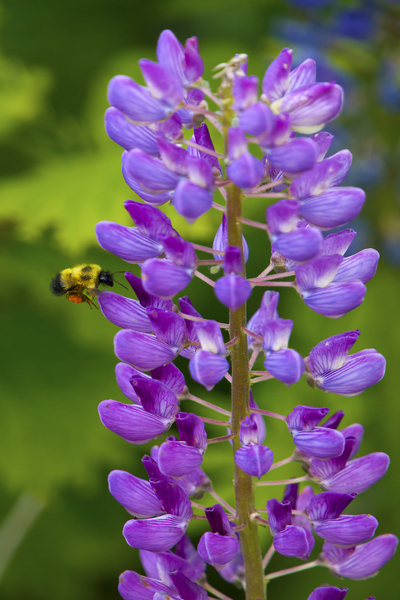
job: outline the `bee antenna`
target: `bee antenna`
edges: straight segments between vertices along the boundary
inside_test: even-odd
[[[125,289],[129,291],[129,288],[117,281],[113,276],[117,273],[124,273],[127,271],[118,271],[110,274],[113,279],[113,281],[121,286]]]

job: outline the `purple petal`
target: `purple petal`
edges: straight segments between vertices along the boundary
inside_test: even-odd
[[[311,521],[321,521],[327,519],[335,519],[340,516],[347,506],[353,501],[356,496],[354,493],[350,494],[333,492],[323,492],[312,497],[307,510],[308,515]]]
[[[323,255],[316,258],[304,265],[297,267],[295,271],[296,275],[296,282],[299,289],[302,292],[310,290],[310,293],[314,293],[316,288],[324,288],[330,284],[336,274],[339,267],[344,258],[341,255],[335,254],[333,255],[325,256]]]
[[[268,161],[276,168],[285,173],[293,175],[299,174],[310,169],[316,164],[317,158],[317,147],[310,139],[304,138],[295,138],[282,145],[267,151]]]
[[[150,306],[146,311],[152,326],[154,333],[158,340],[165,342],[173,347],[177,353],[187,338],[187,334],[186,325],[184,319],[177,314],[171,311],[159,309]]]
[[[242,111],[257,101],[258,87],[258,80],[257,76],[241,77],[235,75],[233,81],[232,90],[235,100],[234,107],[237,112]]]
[[[221,330],[217,322],[212,320],[208,320],[205,322],[194,322],[194,329],[201,344],[202,349],[217,354],[225,354],[226,351]]]
[[[315,533],[326,541],[335,544],[343,546],[351,547],[366,541],[372,538],[378,525],[378,521],[371,515],[344,515],[339,518],[326,520],[314,523],[313,528]]]
[[[276,352],[287,347],[289,339],[293,326],[293,321],[279,318],[264,320],[262,333],[264,340],[262,346],[265,352],[273,351]]]
[[[209,392],[226,374],[229,368],[229,363],[223,355],[212,353],[206,350],[199,349],[191,359],[189,363],[189,368],[192,378],[206,387]]]
[[[324,124],[332,120],[337,117],[341,110],[343,101],[343,89],[338,85],[330,83],[318,83],[307,87],[300,88],[285,96],[280,105],[280,112],[289,112],[290,114],[292,129],[300,133],[313,133],[323,128]]]
[[[298,405],[293,410],[287,417],[287,425],[290,430],[300,430],[305,429],[310,430],[319,424],[325,415],[329,412],[329,408],[320,408]]]
[[[228,563],[219,571],[219,575],[225,580],[236,585],[239,584],[243,589],[246,579],[245,574],[243,554],[240,552],[238,552],[234,559]]]
[[[310,595],[307,600],[344,600],[345,597],[349,589],[341,588],[324,586],[315,589]]]
[[[226,274],[234,273],[241,274],[243,269],[241,253],[241,249],[236,246],[227,246],[225,253],[224,262],[224,270]]]
[[[174,264],[181,266],[194,268],[196,265],[196,256],[193,245],[189,242],[175,235],[171,235],[162,239],[163,246],[167,259],[171,260]]]
[[[172,107],[176,108],[183,98],[184,92],[182,84],[179,78],[170,71],[162,66],[147,59],[140,59],[139,63],[143,76],[150,91],[153,97]]]
[[[171,420],[173,419],[178,407],[178,401],[176,395],[164,384],[157,380],[146,377],[141,376],[131,378],[131,383],[145,411],[153,414],[159,417]]]
[[[266,427],[264,417],[260,414],[252,414],[250,418],[256,423],[257,427],[257,440],[260,445],[264,442],[266,435]],[[250,389],[249,400],[249,408],[259,408],[253,397],[252,391]]]
[[[166,192],[175,189],[181,178],[171,171],[157,158],[153,158],[142,151],[138,149],[133,149],[126,153],[124,163],[125,169],[129,176],[133,178],[142,186],[144,190],[151,192]]]
[[[145,125],[168,118],[172,112],[171,107],[154,98],[146,87],[140,85],[127,76],[119,75],[111,80],[108,87],[108,99],[110,104],[118,109],[128,116],[136,125]]]
[[[219,301],[233,311],[237,310],[241,305],[247,301],[251,294],[252,287],[249,281],[241,276],[234,273],[229,274],[217,280],[214,290]]]
[[[169,191],[165,193],[151,192],[146,192],[138,182],[132,177],[131,177],[126,168],[126,161],[128,153],[129,152],[125,151],[122,156],[122,174],[124,178],[127,185],[145,202],[155,206],[160,206],[171,200],[173,195],[173,191]]]
[[[201,123],[200,127],[194,127],[194,141],[199,145],[210,150],[215,151],[214,146],[206,123]],[[212,168],[214,174],[222,175],[222,170],[217,157],[211,155],[193,148],[189,147],[187,152],[191,152],[195,156],[199,156],[207,162]]]
[[[270,136],[276,127],[277,121],[277,117],[264,102],[256,102],[250,106],[239,115],[239,125],[245,132],[256,137],[263,139],[267,136]],[[270,141],[268,137],[268,146]]]
[[[274,250],[286,258],[299,262],[304,262],[313,258],[319,254],[322,247],[323,237],[320,231],[312,226],[305,228],[299,228],[292,231],[275,236],[272,238]]]
[[[346,439],[350,437],[354,439],[354,443],[350,452],[349,458],[353,458],[358,451],[364,435],[364,427],[360,424],[356,423],[349,426],[341,430],[342,434]]]
[[[162,309],[167,310],[172,310],[173,304],[172,300],[163,300],[157,296],[153,296],[149,294],[144,290],[142,278],[136,276],[131,273],[125,272],[125,277],[128,282],[131,286],[137,297],[141,305],[145,308],[149,307],[153,307]]]
[[[250,445],[244,446],[236,451],[235,456],[235,463],[246,473],[259,479],[268,472],[273,462],[274,456],[273,452],[268,447],[256,444],[252,444]]]
[[[314,84],[316,81],[316,64],[314,60],[310,59],[307,59],[290,72],[289,85],[287,92],[289,93],[300,87],[307,85]]]
[[[194,580],[200,579],[205,572],[206,566],[203,560],[199,556],[197,551],[190,540],[188,536],[185,534],[178,543],[175,549],[176,555],[182,558],[186,561],[191,565],[192,565],[196,573]]]
[[[341,492],[352,493],[361,493],[379,480],[386,472],[390,463],[390,458],[386,453],[377,452],[349,461],[346,465],[344,469],[329,477],[322,479],[320,485],[325,489]]]
[[[187,175],[187,162],[188,154],[187,150],[167,141],[163,136],[159,136],[158,141],[160,155],[165,166],[170,170],[180,175]]]
[[[165,481],[155,480],[151,479],[150,482],[159,499],[164,510],[168,513],[181,519],[188,524],[193,515],[190,501],[187,494],[179,485]]]
[[[297,526],[289,525],[284,530],[277,533],[273,539],[273,544],[276,551],[285,556],[292,556],[307,560],[313,549],[315,542],[313,536],[308,530]]]
[[[228,244],[228,238],[227,221],[226,216],[227,215],[223,214],[221,224],[218,229],[213,242],[213,249],[223,251],[225,251]],[[244,259],[246,263],[249,256],[249,250],[248,245],[244,237],[242,235]],[[217,260],[221,260],[221,255],[217,254],[214,254],[214,258]]]
[[[347,357],[350,350],[357,340],[360,333],[359,329],[332,336],[320,342],[310,351],[309,358],[309,364],[310,370],[314,377],[321,376],[332,370],[336,370],[342,367]]]
[[[179,441],[165,441],[160,447],[158,457],[160,469],[165,475],[178,478],[186,475],[201,465],[203,458],[203,454],[199,449],[189,445],[185,442]]]
[[[163,593],[170,594],[172,590],[161,581],[140,575],[135,572],[126,570],[120,576],[118,590],[124,600],[153,600],[155,593],[159,591]]]
[[[151,517],[161,514],[163,511],[160,503],[149,482],[136,477],[125,471],[115,470],[110,473],[108,478],[109,490],[114,497],[129,513],[138,518]]]
[[[267,505],[269,523],[272,535],[274,535],[279,532],[283,530],[292,523],[291,506],[290,501],[286,501],[282,503],[274,498],[267,501]]]
[[[260,307],[249,320],[247,327],[249,330],[259,335],[263,335],[265,321],[267,321],[278,318],[278,314],[276,309],[279,299],[279,292],[266,291],[268,292],[264,292]],[[255,343],[254,338],[249,337],[249,345],[253,345]]]
[[[207,447],[207,435],[203,421],[195,414],[190,413],[179,412],[175,416],[177,426],[181,440],[185,441],[189,445],[200,449],[204,451]]]
[[[266,357],[264,364],[267,371],[274,377],[288,386],[299,381],[305,369],[304,361],[300,354],[294,350],[286,348],[287,349],[282,349],[277,352],[270,352]]]
[[[342,434],[336,430],[322,427],[316,427],[309,431],[292,431],[293,440],[296,447],[307,455],[318,458],[325,459],[342,455],[344,448],[345,440]]]
[[[157,241],[163,236],[168,236],[173,235],[174,231],[169,218],[157,208],[153,206],[146,205],[140,202],[136,202],[128,199],[124,204],[124,207],[132,218],[141,234]]]
[[[198,552],[202,559],[209,564],[211,564],[217,568],[227,564],[229,562],[235,557],[240,547],[239,543],[236,537],[228,536],[224,536],[217,533],[206,532],[200,539],[198,546]]]
[[[246,190],[255,187],[262,181],[264,170],[262,161],[256,158],[248,152],[245,152],[238,158],[232,161],[227,167],[227,175],[237,186]]]
[[[283,96],[288,89],[289,85],[289,76],[291,67],[293,51],[288,48],[284,48],[279,55],[271,64],[266,71],[263,79],[262,86],[263,93],[267,98],[271,102],[278,100]]]
[[[368,387],[373,385],[382,379],[385,373],[386,365],[386,359],[374,349],[366,353],[362,352],[349,356],[341,368],[321,376],[317,378],[318,384],[327,391],[346,396],[352,396],[360,394]]]
[[[207,591],[202,587],[193,581],[189,577],[189,572],[186,576],[182,570],[174,569],[170,569],[170,577],[172,581],[174,586],[177,590],[179,594],[179,598],[184,598],[188,600],[208,600]]]
[[[155,336],[130,330],[121,330],[116,335],[114,340],[115,346],[115,353],[119,359],[130,364],[139,370],[148,371],[161,366],[173,360],[176,356],[175,350],[169,345],[158,340]]]
[[[253,414],[248,416],[241,422],[240,427],[239,435],[240,439],[240,443],[243,445],[247,445],[251,443],[259,444],[258,433],[258,426],[257,421],[252,417],[256,416]]]
[[[355,438],[345,436],[345,447],[343,453],[338,457],[332,458],[328,460],[321,460],[313,458],[311,461],[311,467],[312,475],[323,480],[330,477],[344,468],[348,460],[354,446],[356,442]]]
[[[181,395],[185,387],[185,380],[183,375],[179,369],[172,363],[156,368],[150,372],[152,378],[160,381],[164,384],[177,396]]]
[[[345,257],[336,274],[333,281],[335,283],[342,283],[358,279],[365,284],[375,275],[379,259],[379,254],[375,249],[369,248],[371,249],[365,249],[352,256]]]
[[[135,392],[130,382],[131,378],[135,376],[141,375],[147,377],[142,373],[141,373],[129,365],[125,363],[118,363],[115,368],[115,371],[117,383],[121,390],[124,395],[130,400],[136,404],[140,404],[140,401]]]
[[[186,40],[185,49],[185,73],[186,79],[189,84],[194,82],[198,80],[202,76],[204,69],[204,65],[199,53],[198,48],[198,44],[197,37],[193,37]]]
[[[303,299],[307,306],[317,313],[333,318],[337,318],[358,307],[363,302],[366,291],[365,285],[359,281],[335,285],[332,284],[325,288],[314,291],[305,291],[301,294]]]
[[[138,148],[150,155],[159,155],[156,133],[148,127],[132,125],[125,117],[121,111],[113,107],[106,109],[105,118],[105,128],[108,136],[115,142],[127,150]]]
[[[312,197],[305,200],[302,204],[300,215],[311,224],[324,229],[331,229],[335,227],[343,226],[356,217],[359,213],[365,201],[365,192],[359,188],[351,187],[344,187],[334,188],[334,187],[327,190],[318,196]]]
[[[310,137],[316,144],[318,148],[318,152],[319,152],[317,161],[321,161],[324,158],[329,149],[334,137],[333,135],[327,132],[320,132]]]
[[[112,292],[102,291],[98,296],[98,300],[102,313],[106,318],[119,327],[126,329],[131,329],[146,333],[152,333],[152,328],[151,323],[147,315],[146,311],[137,300],[133,300]]]
[[[157,256],[162,252],[163,248],[160,244],[141,234],[137,227],[128,227],[109,221],[101,221],[95,225],[95,232],[98,242],[102,248],[118,256],[127,262],[132,263],[138,263]]]
[[[210,190],[214,189],[214,181],[213,176],[212,169],[208,161],[201,157],[189,155],[187,161],[188,176],[191,182],[203,188]]]
[[[342,552],[334,546],[326,542],[323,547],[323,553],[328,562],[330,568],[341,577],[345,577],[351,579],[365,579],[374,576],[380,568],[386,564],[395,554],[398,543],[398,538],[391,534],[381,535],[366,543],[358,546],[352,551]]]
[[[184,180],[179,183],[175,191],[173,199],[173,204],[177,212],[182,216],[186,218],[189,223],[193,222],[211,208],[213,195],[212,192],[207,189],[203,188],[188,180]]]
[[[345,178],[349,172],[352,160],[352,154],[347,150],[342,150],[336,154],[316,164],[314,168],[302,174],[291,183],[290,190],[292,197],[298,200],[313,196],[322,194],[327,189],[340,184]]]
[[[127,441],[132,444],[142,444],[151,440],[165,432],[170,426],[173,419],[162,418],[156,415],[146,412],[141,406],[124,404],[111,400],[106,400],[100,403],[99,408],[100,419],[103,425]]]
[[[142,273],[144,280],[144,287],[147,292],[165,299],[171,298],[177,293],[185,288],[191,281],[193,274],[193,269],[189,267],[184,267],[176,265],[168,260],[163,260],[149,259],[142,266]]]
[[[332,415],[325,421],[324,426],[329,428],[336,429],[338,428],[345,414],[343,411],[337,411]],[[347,437],[346,434],[345,437]]]
[[[297,227],[300,205],[297,201],[284,199],[279,201],[271,206],[267,208],[266,214],[269,231],[272,234],[288,233]]]
[[[131,547],[158,552],[171,549],[181,538],[185,532],[187,527],[187,523],[178,517],[170,515],[161,515],[163,516],[142,520],[140,519],[127,521],[123,529],[123,534],[127,542]]]
[[[184,80],[184,72],[183,68],[184,60],[184,49],[171,30],[164,30],[160,35],[157,45],[157,59],[160,65],[174,74],[176,78],[182,81]]]

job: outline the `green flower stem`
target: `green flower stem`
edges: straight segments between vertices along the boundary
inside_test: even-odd
[[[261,547],[257,525],[250,519],[250,515],[255,512],[254,503],[254,490],[252,478],[235,465],[235,476],[234,480],[236,505],[238,525],[245,525],[240,534],[246,577],[246,600],[266,600],[266,587],[263,573]],[[240,446],[239,432],[241,422],[250,414],[249,407],[250,378],[247,336],[243,329],[247,324],[245,303],[235,311],[230,310],[230,339],[238,338],[231,350],[232,379],[231,394],[232,408],[231,430],[234,435],[233,442],[234,453]],[[226,187],[227,199],[226,211],[229,245],[241,248],[243,270],[242,274],[245,278],[245,266],[243,250],[241,217],[243,199],[240,188],[233,184]],[[222,125],[224,140],[225,155],[228,155],[228,130],[231,125],[234,114],[231,108],[233,100],[230,80],[224,80],[220,88],[224,109],[222,117]]]

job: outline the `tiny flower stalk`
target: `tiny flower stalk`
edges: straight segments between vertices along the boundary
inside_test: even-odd
[[[261,546],[258,527],[249,517],[254,511],[254,491],[252,477],[244,472],[235,463],[235,477],[234,481],[237,516],[239,525],[247,525],[239,533],[240,537],[247,583],[246,590],[246,600],[264,600],[266,596],[266,586],[263,572]],[[241,446],[239,434],[241,422],[249,415],[250,374],[247,336],[244,330],[247,324],[246,303],[243,303],[238,309],[229,311],[230,337],[238,339],[230,351],[232,381],[231,390],[232,432],[235,436],[233,440],[233,449],[235,453]],[[226,187],[226,212],[229,246],[235,246],[241,248],[242,264],[242,276],[246,277],[242,225],[241,221],[243,196],[240,188],[233,183]],[[228,156],[228,133],[235,113],[231,110],[234,99],[232,93],[232,83],[225,75],[220,88],[221,96],[223,100],[222,124],[224,139],[225,155]]]

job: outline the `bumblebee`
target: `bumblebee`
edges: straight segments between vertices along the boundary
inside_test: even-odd
[[[90,307],[94,306],[98,308],[89,296],[95,297],[98,293],[98,288],[101,283],[113,288],[114,282],[113,274],[102,270],[100,266],[95,264],[83,264],[75,267],[64,269],[53,278],[50,283],[50,289],[53,294],[57,296],[65,295],[71,301],[75,303],[88,303]]]

